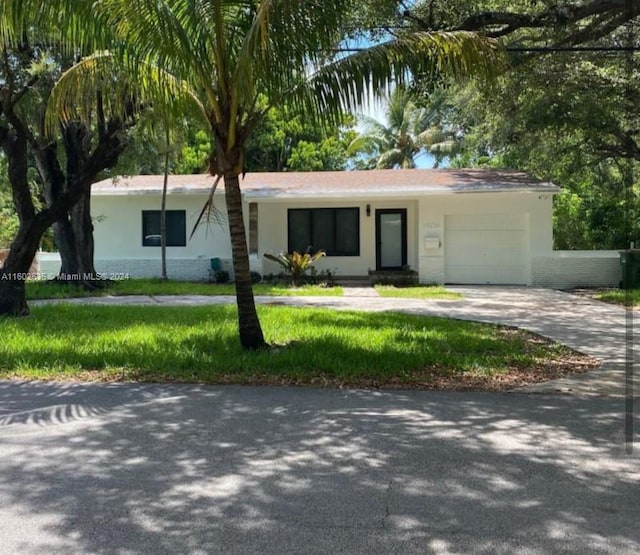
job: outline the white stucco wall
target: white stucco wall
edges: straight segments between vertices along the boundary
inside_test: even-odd
[[[277,252],[287,249],[287,209],[294,208],[358,207],[360,211],[360,255],[355,257],[326,257],[317,264],[318,270],[329,269],[339,276],[364,276],[376,266],[375,215],[377,209],[407,209],[407,264],[420,272],[421,283],[442,283],[445,279],[446,216],[451,215],[478,214],[516,214],[525,217],[527,240],[527,285],[566,288],[580,286],[617,286],[620,280],[619,255],[617,251],[552,251],[552,199],[550,194],[528,193],[474,193],[451,195],[435,195],[399,200],[391,198],[359,199],[352,201],[334,198],[322,200],[288,199],[249,199],[258,203],[258,254],[251,257],[252,269],[262,274],[279,273],[280,267],[262,257],[265,252]],[[109,276],[156,277],[160,275],[160,247],[142,247],[142,210],[159,210],[161,197],[157,194],[95,195],[92,200],[96,247],[96,269]],[[231,273],[231,250],[227,227],[224,194],[216,194],[216,204],[220,212],[220,221],[201,226],[186,247],[171,247],[167,248],[169,276],[176,279],[203,280],[209,278],[210,259],[217,256]],[[188,235],[206,199],[206,195],[178,193],[168,196],[167,210],[186,210]],[[40,258],[40,272],[53,275],[59,270],[59,257],[43,254]],[[367,204],[371,213],[367,217]]]
[[[59,272],[61,263],[59,253],[42,252],[38,252],[36,256],[39,279],[46,280],[53,279]]]
[[[279,273],[280,269],[276,264],[263,258],[264,252],[279,252],[287,249],[287,209],[292,208],[358,207],[360,211],[360,255],[353,257],[325,257],[317,263],[318,270],[328,269],[340,276],[363,276],[376,267],[375,218],[376,209],[407,209],[407,262],[410,267],[419,270],[421,283],[442,283],[444,279],[444,254],[446,242],[445,221],[447,215],[479,213],[492,214],[500,213],[525,215],[527,223],[528,251],[526,259],[541,258],[552,250],[552,195],[532,193],[472,193],[474,194],[436,195],[398,200],[390,197],[350,200],[335,198],[307,200],[298,198],[280,199],[248,199],[258,203],[258,255],[251,257],[251,268],[262,274]],[[99,272],[110,274],[124,273],[136,277],[160,276],[160,247],[142,247],[142,210],[159,210],[160,200],[159,194],[125,195],[95,195],[92,202],[96,242],[96,267]],[[216,194],[216,203],[221,213],[221,221],[201,227],[185,247],[171,247],[167,249],[170,276],[181,279],[208,279],[211,257],[222,258],[226,268],[230,270],[231,249],[226,224],[226,214],[223,194]],[[167,210],[186,210],[188,234],[206,199],[206,195],[178,193],[168,196]],[[528,264],[525,275],[531,276],[532,268]],[[529,276],[526,283],[534,283]]]
[[[443,196],[425,196],[419,200],[419,220],[418,243],[420,283],[443,283],[445,279],[445,262],[444,257],[447,238],[446,236],[445,221],[447,215],[482,214],[522,214],[527,222],[528,248],[526,259],[552,251],[552,195],[536,193],[475,193]],[[527,285],[532,283],[530,264],[526,269]],[[434,239],[438,241],[439,247],[431,248]]]
[[[95,230],[95,263],[97,272],[108,274],[127,274],[133,277],[159,277],[161,272],[161,247],[147,247],[142,245],[142,210],[160,210],[160,196],[156,194],[140,195],[112,195],[94,195],[92,199],[92,214]],[[220,213],[220,221],[200,225],[193,238],[189,240],[191,230],[206,200],[206,194],[169,194],[167,201],[167,210],[185,210],[187,223],[187,245],[183,247],[167,247],[168,273],[170,277],[189,280],[209,279],[210,258],[218,257],[224,260],[231,260],[230,240],[227,228],[224,195],[216,194],[215,203]]]
[[[258,209],[259,217],[258,231],[259,237],[259,255],[261,256],[266,252],[278,252],[287,250],[288,242],[287,234],[288,222],[287,209],[292,208],[319,208],[358,207],[360,212],[360,256],[325,256],[315,264],[318,271],[326,270],[335,271],[338,278],[346,276],[367,276],[369,270],[376,270],[375,209],[393,209],[398,208],[407,210],[407,264],[417,270],[418,259],[417,254],[417,201],[413,200],[402,201],[392,200],[350,201],[331,199],[325,201],[292,199],[286,200],[261,202]],[[282,269],[275,263],[264,259],[263,264],[264,274],[279,273]],[[370,207],[370,215],[367,216],[367,203]]]
[[[537,286],[564,289],[579,287],[617,287],[622,279],[622,274],[619,251],[552,251],[532,258],[533,278],[533,285]]]

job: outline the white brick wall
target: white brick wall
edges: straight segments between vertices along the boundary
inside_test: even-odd
[[[40,278],[45,280],[54,278],[59,273],[60,267],[60,258],[58,253],[39,252],[36,256]]]
[[[421,284],[440,284],[444,283],[445,276],[444,275],[444,258],[441,256],[420,256],[419,261],[419,280]]]
[[[532,285],[542,287],[549,287],[561,289],[567,289],[575,287],[617,287],[621,279],[620,255],[618,251],[555,251],[545,256],[533,256],[532,261]]]
[[[533,286],[566,289],[577,287],[617,287],[621,279],[621,271],[618,251],[554,251],[546,255],[534,256],[531,261]],[[96,268],[98,272],[115,276],[125,274],[131,278],[160,277],[160,261],[156,259],[125,259],[123,260],[96,260]],[[168,272],[170,279],[187,280],[209,280],[210,259],[168,259]],[[444,279],[443,259],[438,257],[421,256],[419,260],[420,264],[420,283],[443,283]],[[60,259],[56,253],[40,253],[38,257],[40,274],[46,279],[54,277],[60,269]],[[250,260],[252,270],[263,274],[262,259],[251,255]],[[231,260],[223,260],[223,267],[232,275]]]
[[[110,279],[145,278],[159,278],[161,274],[161,261],[157,259],[126,259],[122,260],[96,260],[95,264],[97,272]],[[170,279],[194,281],[205,281],[209,279],[210,260],[202,258],[203,259],[167,259],[167,273]]]
[[[99,259],[95,260],[96,271],[111,279],[136,278],[148,278],[161,277],[161,260],[155,259]],[[167,272],[170,279],[190,281],[205,281],[210,279],[210,260],[206,258],[196,258],[192,259],[167,259]],[[60,270],[60,259],[58,253],[39,253],[38,257],[41,275],[43,279],[52,279]],[[255,256],[250,256],[251,270],[262,274],[262,261]],[[224,259],[221,266],[230,273],[233,278],[232,261]]]

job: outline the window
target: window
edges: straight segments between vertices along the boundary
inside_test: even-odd
[[[360,252],[359,225],[359,208],[322,208],[318,209],[288,209],[288,251],[306,252],[308,250],[315,252],[322,249],[330,256],[359,256]]]
[[[249,254],[258,254],[258,207],[257,203],[249,203]]]
[[[167,246],[186,246],[186,211],[182,210],[168,210],[166,213],[166,242]],[[160,216],[161,212],[157,209],[152,211],[142,211],[142,242],[143,246],[161,246]]]

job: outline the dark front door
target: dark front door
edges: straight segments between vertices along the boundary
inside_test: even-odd
[[[407,264],[407,238],[406,209],[380,209],[376,211],[376,270],[399,270]]]

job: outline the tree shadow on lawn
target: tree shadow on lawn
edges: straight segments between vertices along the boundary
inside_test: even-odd
[[[640,532],[637,526],[638,461],[623,457],[621,406],[612,400],[511,395],[410,392],[401,393],[302,389],[140,385],[56,384],[0,382],[0,406],[9,408],[0,424],[0,532],[8,552],[176,553],[193,552],[283,553],[294,552],[512,553],[517,551],[631,553],[640,549]],[[71,418],[59,419],[59,406],[84,407]],[[10,415],[39,413],[36,421]]]
[[[415,317],[390,313],[364,313],[290,309],[286,312],[278,308],[262,309],[265,329],[271,330],[279,347],[268,351],[249,353],[241,351],[236,335],[234,310],[229,307],[208,307],[187,311],[153,307],[136,312],[124,307],[61,307],[63,322],[52,330],[51,323],[36,317],[26,323],[24,330],[36,338],[50,338],[37,343],[37,348],[25,341],[21,347],[5,352],[3,366],[11,371],[23,367],[41,367],[43,377],[49,373],[63,376],[111,368],[117,379],[117,369],[123,368],[122,378],[160,380],[164,377],[181,381],[219,381],[222,374],[236,373],[246,375],[259,374],[306,377],[320,374],[349,377],[401,375],[433,366],[454,372],[504,364],[516,356],[522,361],[520,340],[509,342],[481,325],[426,317]],[[74,310],[67,318],[75,318],[75,324],[64,319],[67,310]]]

